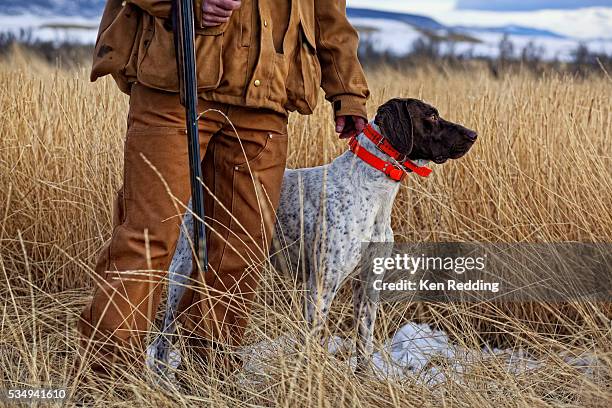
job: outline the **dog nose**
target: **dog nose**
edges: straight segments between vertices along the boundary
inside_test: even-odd
[[[475,132],[470,130],[466,132],[466,134],[467,138],[471,141],[475,141],[478,137],[478,134]]]

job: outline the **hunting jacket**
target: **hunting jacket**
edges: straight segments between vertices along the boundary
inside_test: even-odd
[[[318,102],[318,89],[323,87],[327,100],[332,102],[336,116],[349,115],[367,117],[365,106],[369,93],[365,77],[357,57],[358,35],[347,19],[345,0],[243,0],[240,9],[234,11],[229,21],[217,27],[205,27],[202,23],[202,0],[194,0],[195,13],[197,74],[199,93],[203,99],[247,107],[271,109],[278,112],[297,111],[303,114],[311,114]],[[178,92],[178,80],[171,19],[171,0],[108,0],[101,22],[95,49],[91,80],[111,74],[122,91],[129,94],[131,84],[135,82],[160,90]]]

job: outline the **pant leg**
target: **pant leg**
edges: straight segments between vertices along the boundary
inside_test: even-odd
[[[239,345],[248,321],[249,312],[257,287],[262,265],[268,257],[287,155],[287,117],[274,112],[235,107],[231,107],[227,114],[237,130],[226,124],[218,134],[214,135],[207,153],[211,157],[203,162],[203,171],[207,186],[216,199],[207,196],[207,217],[213,218],[207,236],[210,270],[203,276],[196,277],[199,283],[184,299],[181,306],[183,326],[189,336],[231,349]]]
[[[176,94],[166,93],[135,85],[132,91],[125,147],[123,185],[115,199],[112,237],[100,254],[95,269],[95,288],[92,299],[82,312],[78,325],[81,338],[81,353],[94,358],[93,365],[99,369],[118,359],[127,359],[130,354],[143,361],[139,355],[143,350],[142,339],[149,329],[162,294],[162,284],[178,238],[181,219],[184,209],[179,203],[188,203],[190,191],[187,142],[184,120],[184,113]],[[224,120],[220,114],[214,114],[201,124],[200,148],[203,155],[211,135],[220,129]],[[220,108],[219,104],[209,104],[200,108]]]

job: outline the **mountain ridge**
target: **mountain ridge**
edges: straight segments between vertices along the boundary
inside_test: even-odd
[[[406,23],[422,29],[433,30],[445,29],[447,27],[436,20],[432,18],[412,13],[384,11],[365,8],[351,7],[347,7],[347,16],[350,18],[376,18],[399,21]]]

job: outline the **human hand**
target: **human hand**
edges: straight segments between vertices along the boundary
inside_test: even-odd
[[[340,116],[336,117],[336,131],[341,139],[351,138],[351,137],[359,135],[364,129],[367,123],[366,119],[358,116],[350,115],[345,116]]]
[[[241,4],[241,0],[203,0],[202,5],[202,22],[205,27],[211,27],[218,26],[228,21],[234,10],[240,8]]]

